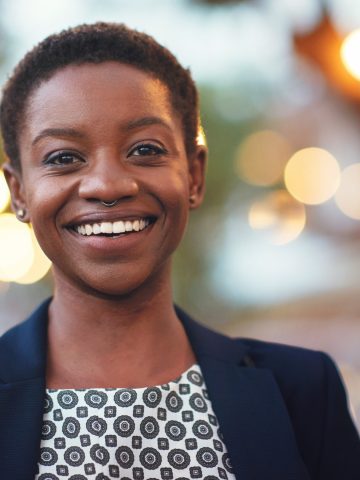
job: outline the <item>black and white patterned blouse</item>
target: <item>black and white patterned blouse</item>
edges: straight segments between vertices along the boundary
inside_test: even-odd
[[[199,365],[195,364],[174,381],[156,387],[129,389],[104,388],[90,389],[47,389],[44,413],[38,470],[35,480],[101,480],[122,479],[149,480],[198,479],[211,480],[222,479],[235,480],[227,451],[218,428],[218,422],[212,408]]]

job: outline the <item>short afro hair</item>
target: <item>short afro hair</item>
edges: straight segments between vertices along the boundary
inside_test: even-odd
[[[60,69],[72,64],[79,65],[86,63],[100,63],[108,61],[116,61],[136,67],[160,80],[167,86],[173,108],[179,114],[182,121],[183,133],[186,151],[190,156],[195,150],[199,124],[199,109],[198,92],[189,70],[184,68],[170,51],[158,43],[150,36],[132,29],[123,24],[98,22],[93,24],[85,24],[64,30],[46,38],[25,55],[16,67],[4,87],[0,110],[0,122],[5,152],[13,166],[21,171],[21,162],[18,141],[18,134],[24,122],[27,101],[32,93],[42,82],[47,80]]]

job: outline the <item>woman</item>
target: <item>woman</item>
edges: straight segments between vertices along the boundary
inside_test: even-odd
[[[5,87],[1,107],[1,124],[7,160],[4,170],[12,195],[12,205],[20,221],[31,222],[40,245],[53,263],[55,295],[39,307],[27,321],[6,333],[0,340],[0,477],[14,480],[45,479],[181,478],[228,479],[360,479],[360,441],[348,413],[343,385],[332,362],[325,354],[252,340],[230,339],[200,326],[173,304],[171,288],[171,256],[183,236],[190,210],[198,207],[203,200],[206,150],[196,143],[199,113],[196,89],[188,71],[166,50],[149,37],[118,24],[97,24],[77,27],[45,39],[22,59]]]

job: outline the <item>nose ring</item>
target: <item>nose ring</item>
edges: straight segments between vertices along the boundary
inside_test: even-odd
[[[111,202],[109,202],[101,201],[101,205],[102,204],[106,207],[112,207],[116,205],[119,201],[120,200],[115,200]]]

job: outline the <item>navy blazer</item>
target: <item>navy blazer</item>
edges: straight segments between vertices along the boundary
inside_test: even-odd
[[[178,308],[177,313],[183,324],[203,373],[210,398],[226,444],[237,480],[360,480],[360,439],[348,413],[345,392],[335,366],[329,357],[323,353],[287,346],[246,339],[232,339],[212,331],[197,323]],[[19,480],[34,480],[36,472],[40,446],[45,387],[48,306],[50,300],[46,300],[26,321],[10,330],[0,338],[0,479]]]

